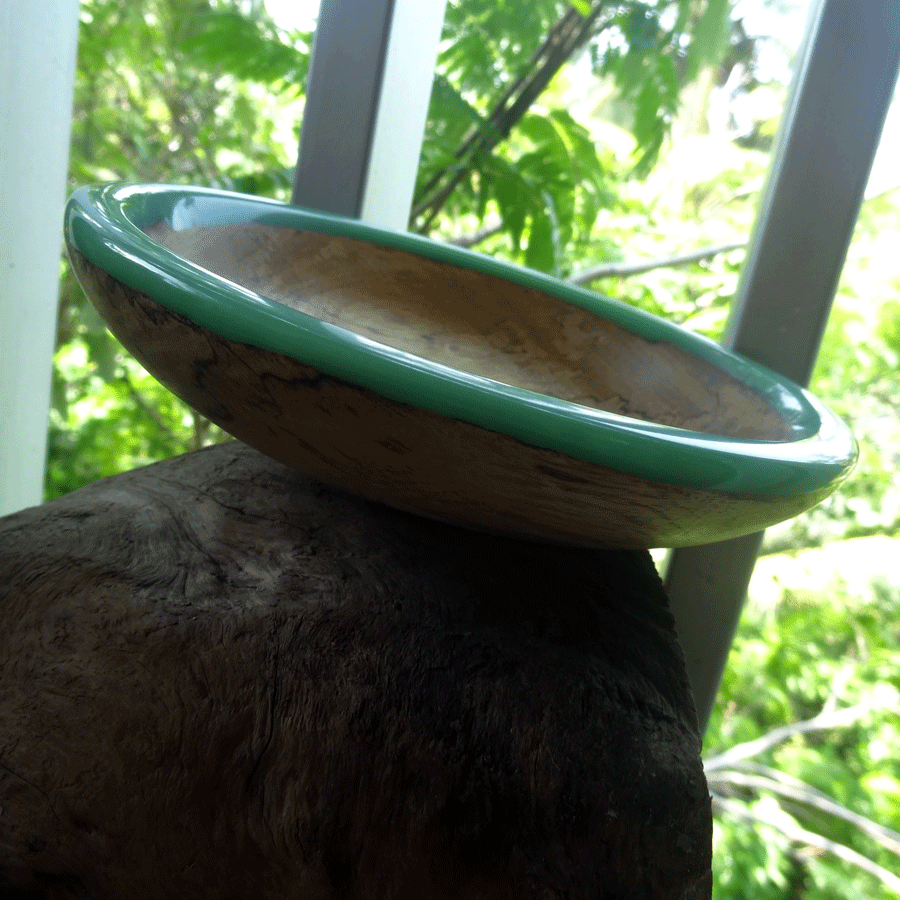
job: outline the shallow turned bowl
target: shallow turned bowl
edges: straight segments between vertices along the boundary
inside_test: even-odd
[[[830,495],[852,466],[856,447],[846,427],[806,391],[759,366],[665,321],[543,275],[436,242],[245,195],[153,184],[79,188],[68,202],[65,226],[68,251],[79,280],[114,334],[159,381],[228,432],[276,459],[351,492],[417,513],[493,531],[595,546],[648,547],[698,544],[751,532],[798,514]]]

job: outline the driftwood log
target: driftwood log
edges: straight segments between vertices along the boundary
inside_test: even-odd
[[[50,503],[0,519],[0,896],[14,898],[297,898],[547,900],[551,898],[702,898],[710,896],[711,815],[693,707],[664,592],[648,554],[542,545],[470,532],[373,505],[319,485],[234,442],[107,479]]]

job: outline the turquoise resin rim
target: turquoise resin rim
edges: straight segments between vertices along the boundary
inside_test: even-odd
[[[210,189],[148,184],[112,184],[80,187],[70,198],[65,213],[65,238],[73,248],[112,277],[220,336],[266,349],[302,361],[334,377],[372,390],[390,399],[509,435],[525,443],[662,483],[739,494],[780,497],[826,492],[848,473],[856,458],[856,445],[846,425],[805,390],[765,368],[662,319],[543,274],[411,234],[392,231],[266,199]],[[748,441],[671,427],[597,410],[458,370],[376,342],[261,296],[183,259],[151,239],[139,229],[164,220],[174,229],[253,222],[337,235],[412,252],[435,260],[507,279],[577,305],[651,341],[666,341],[715,365],[760,394],[785,417],[795,438],[787,441]]]

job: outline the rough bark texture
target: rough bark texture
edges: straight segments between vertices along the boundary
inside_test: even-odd
[[[692,703],[663,589],[647,553],[548,546],[485,535],[406,515],[326,489],[237,443],[202,451],[99,482],[51,503],[0,520],[0,894],[5,897],[154,898],[518,898],[704,898],[710,895],[711,814]]]

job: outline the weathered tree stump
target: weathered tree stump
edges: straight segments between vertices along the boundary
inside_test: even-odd
[[[4,897],[153,898],[449,898],[702,898],[710,895],[711,816],[692,701],[662,586],[647,553],[549,546],[471,532],[369,504],[311,482],[238,443],[201,451],[102,481],[56,501],[0,519],[0,891]]]

